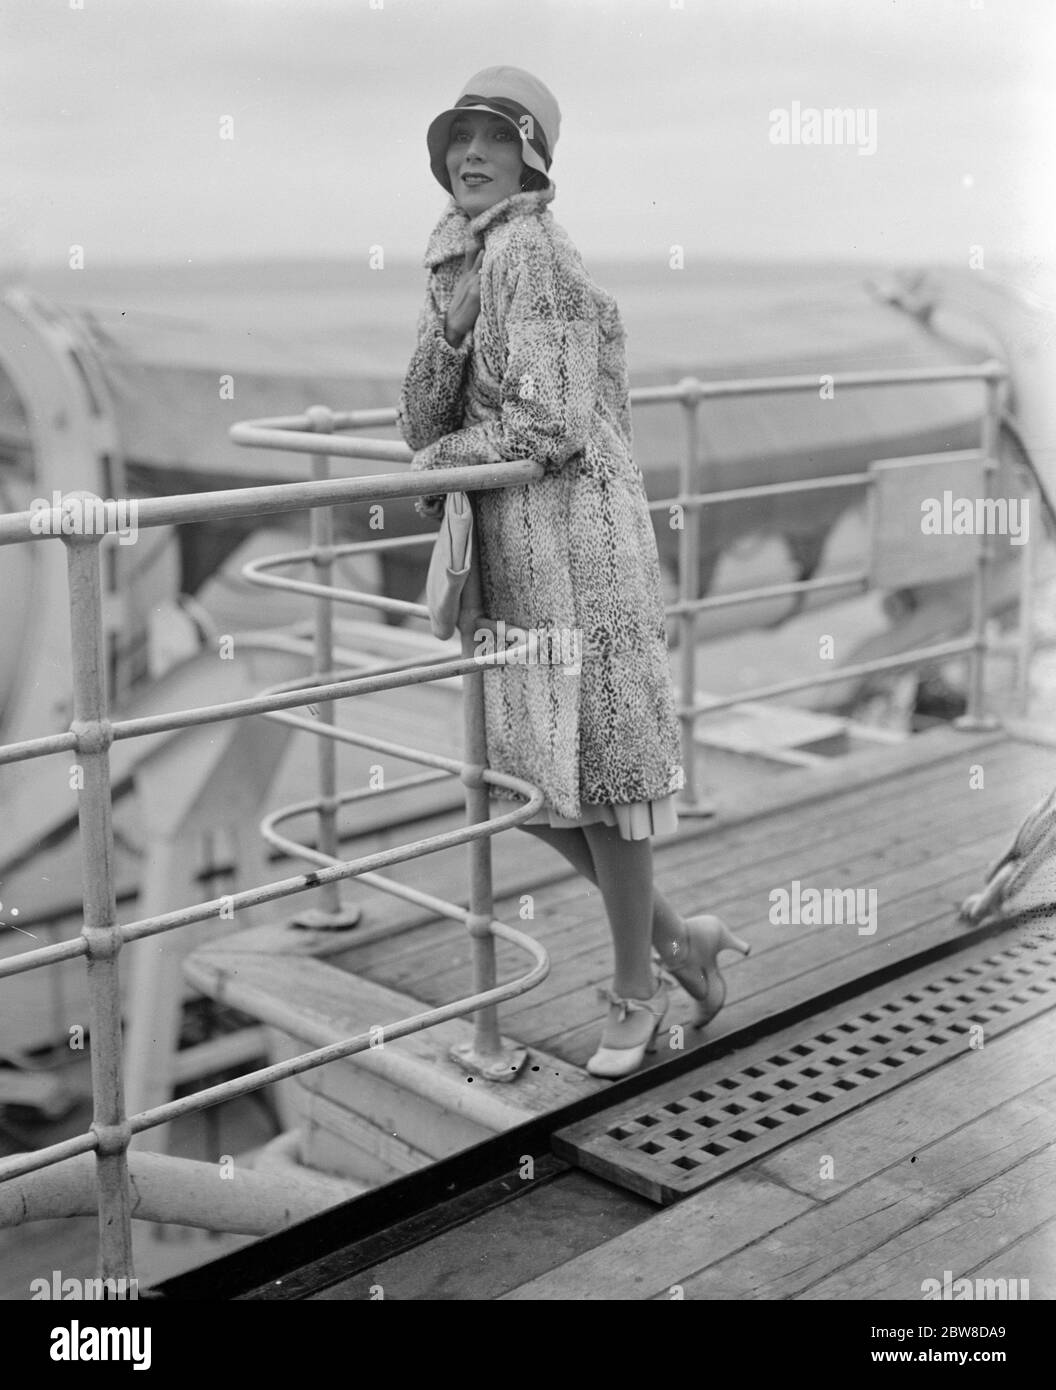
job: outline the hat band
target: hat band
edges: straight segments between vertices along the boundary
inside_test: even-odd
[[[529,144],[543,160],[548,171],[552,161],[546,140],[538,121],[528,109],[512,99],[488,97],[467,93],[456,102],[456,108],[484,105],[509,118],[517,125]],[[526,118],[528,122],[528,129],[532,131],[531,136],[526,136],[524,123]]]

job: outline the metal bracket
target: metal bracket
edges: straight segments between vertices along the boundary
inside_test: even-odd
[[[350,930],[358,925],[362,917],[362,909],[355,905],[347,905],[336,911],[313,908],[306,909],[292,918],[290,923],[293,927],[308,930],[339,931]]]
[[[515,1081],[526,1064],[528,1053],[527,1049],[502,1042],[499,1054],[490,1053],[485,1055],[477,1053],[473,1041],[454,1045],[447,1054],[466,1072],[490,1081],[506,1083]]]

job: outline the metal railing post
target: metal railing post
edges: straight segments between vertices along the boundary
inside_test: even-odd
[[[93,1099],[92,1133],[96,1136],[100,1278],[132,1278],[133,1274],[131,1211],[127,1154],[131,1132],[124,1109],[119,962],[122,939],[116,919],[109,749],[112,737],[108,714],[104,650],[100,535],[71,535],[63,537],[67,547],[74,717],[70,730],[77,735],[76,779],[81,852],[90,1031],[90,1059]]]
[[[993,540],[988,528],[984,528],[979,540],[978,557],[973,576],[972,599],[972,632],[973,642],[968,661],[966,713],[955,721],[955,727],[968,732],[997,728],[997,720],[985,713],[985,660],[987,647],[986,634],[989,574],[993,558]],[[984,459],[983,486],[986,496],[990,495],[992,481],[996,472],[999,441],[1001,380],[991,378],[986,381],[986,409],[982,424],[981,451]]]
[[[319,849],[332,858],[340,858],[337,828],[338,802],[336,766],[337,744],[332,738],[322,737],[316,739],[318,799],[317,822],[317,841]],[[301,909],[293,918],[294,925],[312,929],[347,930],[357,925],[362,915],[359,906],[342,904],[340,883],[332,882],[318,889],[322,906]],[[311,509],[310,534],[316,583],[330,587],[333,581],[334,545],[333,509],[328,506]],[[328,595],[315,598],[314,674],[318,683],[324,681],[333,670],[333,601]],[[334,413],[326,406],[313,406],[306,412],[314,431],[330,435],[334,428]],[[330,454],[316,453],[311,456],[313,481],[330,478]],[[319,723],[333,726],[336,722],[336,712],[333,702],[322,702],[317,711]]]
[[[679,598],[681,603],[691,603],[698,599],[701,510],[691,499],[698,490],[700,445],[699,408],[702,384],[695,378],[684,378],[679,384],[686,428],[685,447],[681,463],[679,505],[681,509],[678,556],[679,568]],[[714,814],[715,804],[701,797],[698,785],[695,734],[696,716],[691,712],[696,703],[696,661],[697,615],[695,611],[683,610],[679,615],[679,654],[682,709],[681,713],[683,774],[682,795],[677,808],[681,814],[706,816]]]
[[[469,914],[466,922],[472,944],[473,994],[492,989],[497,982],[495,940],[492,923],[494,913],[491,846],[490,836],[469,842]],[[487,749],[484,696],[484,669],[462,675],[464,744],[462,781],[465,788],[467,825],[490,820],[489,792],[482,775],[487,765]],[[504,1044],[500,1034],[497,1005],[491,1005],[475,1012],[473,1042],[455,1046],[450,1055],[466,1070],[495,1081],[514,1081],[527,1060],[527,1049]],[[474,543],[470,570],[463,592],[460,625],[462,656],[474,656],[476,619],[483,611],[478,545]],[[470,496],[476,532],[476,505]]]

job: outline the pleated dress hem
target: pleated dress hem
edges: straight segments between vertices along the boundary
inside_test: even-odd
[[[623,804],[591,804],[581,805],[580,817],[566,818],[547,805],[521,825],[542,825],[560,829],[578,828],[588,824],[602,823],[617,828],[622,839],[633,841],[672,834],[679,826],[674,794],[659,799]],[[491,803],[494,812],[508,812],[511,806],[510,800],[493,798]]]

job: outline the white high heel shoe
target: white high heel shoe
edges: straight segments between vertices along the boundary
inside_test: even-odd
[[[618,997],[609,990],[599,990],[599,996],[610,1002],[610,1011],[598,1048],[587,1064],[587,1070],[591,1075],[611,1079],[629,1075],[639,1068],[647,1051],[655,1050],[656,1038],[667,1011],[668,1003],[667,983],[661,978],[654,993],[648,1000]]]
[[[692,1026],[699,1028],[706,1026],[723,1007],[726,996],[726,983],[718,965],[718,953],[728,948],[747,956],[751,949],[750,944],[733,935],[726,923],[714,914],[686,918],[687,944],[681,951],[676,947],[669,956],[657,952],[662,965],[697,1003]]]

